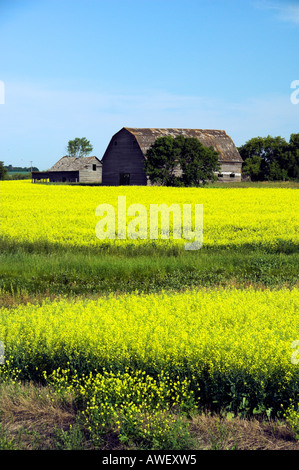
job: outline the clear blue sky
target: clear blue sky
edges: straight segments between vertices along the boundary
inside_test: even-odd
[[[175,127],[224,129],[239,146],[254,136],[280,135],[288,139],[291,133],[299,132],[299,106],[291,103],[291,82],[299,79],[299,1],[265,0],[0,0],[0,80],[5,86],[4,104],[0,104],[0,160],[6,164],[30,166],[30,161],[41,170],[47,169],[65,154],[68,140],[78,137],[86,137],[94,147],[93,154],[101,158],[112,135],[123,127]]]

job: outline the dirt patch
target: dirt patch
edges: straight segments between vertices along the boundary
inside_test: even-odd
[[[277,421],[263,421],[256,419],[243,419],[238,417],[228,418],[216,416],[211,416],[207,414],[202,414],[193,419],[191,430],[196,435],[198,443],[198,448],[212,450],[299,450],[299,442],[295,439],[291,429],[285,423],[281,423]]]

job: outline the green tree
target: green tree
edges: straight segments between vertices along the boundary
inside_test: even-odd
[[[286,179],[288,176],[288,144],[285,139],[279,136],[277,137],[268,136],[266,137],[257,137],[251,139],[238,149],[241,156],[245,162],[244,167],[246,168],[250,167],[250,163],[257,162],[256,156],[261,159],[260,166],[260,178],[263,180],[277,180]],[[248,166],[246,163],[247,159],[252,159],[248,161]],[[255,176],[253,174],[248,176]]]
[[[291,134],[289,141],[288,156],[288,176],[292,179],[299,179],[299,133],[295,134]]]
[[[84,157],[91,153],[93,149],[93,147],[88,140],[84,137],[82,138],[76,138],[73,140],[69,140],[67,148],[68,156],[77,158],[78,157]]]
[[[257,155],[252,155],[246,159],[243,165],[242,170],[243,175],[248,176],[249,176],[252,181],[259,181],[263,179],[263,176],[261,170],[262,157],[261,157]]]
[[[181,185],[188,186],[203,184],[208,180],[212,180],[216,179],[214,172],[219,170],[218,153],[211,147],[206,147],[201,144],[198,139],[181,136],[174,138],[170,136],[157,138],[147,152],[145,166],[146,172],[152,183],[156,183],[168,186],[177,186]]]
[[[199,186],[200,184],[204,184],[208,181],[214,181],[218,178],[214,173],[219,171],[220,167],[218,158],[218,154],[212,146],[206,148],[197,138],[185,138],[182,146],[179,160],[182,171],[182,180],[185,186]]]
[[[148,150],[146,156],[146,161],[145,166],[146,172],[152,183],[155,183],[167,186],[173,186],[178,183],[178,179],[175,174],[174,171],[177,166],[181,150],[181,138],[179,137],[175,139],[170,136],[166,136],[155,139],[155,141]]]
[[[4,167],[4,162],[0,161],[0,180],[4,180],[6,177],[8,172],[5,166]]]

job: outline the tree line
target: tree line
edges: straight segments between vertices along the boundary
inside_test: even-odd
[[[11,179],[27,179],[31,177],[31,167],[17,167],[10,165],[6,166],[5,167],[4,162],[0,161],[0,180]],[[32,171],[39,171],[37,167],[32,167]]]
[[[270,136],[253,138],[237,149],[244,161],[242,167],[242,172],[243,176],[247,176],[253,181],[266,181],[299,180],[299,133],[291,134],[288,142],[283,138],[279,136],[275,137]]]

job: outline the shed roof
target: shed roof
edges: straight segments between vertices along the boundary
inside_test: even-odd
[[[127,131],[134,135],[144,155],[157,138],[161,137],[170,136],[175,137],[179,135],[183,135],[187,137],[195,137],[206,147],[212,146],[215,150],[219,152],[219,161],[226,162],[243,162],[243,161],[233,141],[230,136],[228,136],[224,130],[191,129],[165,128],[134,128],[124,127]]]
[[[75,158],[75,157],[64,156],[57,162],[51,167],[49,171],[74,171],[79,170],[81,169],[91,161],[95,159],[96,159],[101,163],[99,159],[98,158],[94,156],[86,157],[79,157]]]

